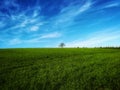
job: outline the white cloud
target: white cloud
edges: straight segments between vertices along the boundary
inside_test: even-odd
[[[79,5],[71,5],[67,7],[62,9],[61,11],[61,15],[62,14],[72,15],[75,16],[86,11],[91,7],[92,3],[90,0],[86,0],[86,2],[82,5],[77,4]]]
[[[33,38],[28,40],[24,40],[24,43],[37,43],[42,42],[46,42],[44,39],[44,41],[39,37],[35,37],[37,38]]]
[[[34,8],[33,17],[37,17],[38,16],[40,11],[41,11],[41,8],[42,7],[38,6]]]
[[[16,38],[14,39],[13,39],[8,42],[10,45],[14,45],[22,43],[22,41],[20,39]]]
[[[25,27],[28,22],[28,20],[25,20],[22,22],[21,23],[18,27]]]
[[[32,26],[30,30],[31,31],[38,31],[39,30],[39,26]]]
[[[51,33],[50,33],[37,36],[37,37],[25,40],[21,40],[16,38],[9,41],[9,44],[13,45],[14,44],[27,43],[35,43],[42,42],[46,42],[46,40],[42,40],[45,39],[56,38],[61,36],[61,33],[55,32]],[[47,41],[47,42],[48,42],[49,41]]]
[[[78,13],[78,14],[83,12],[87,10],[91,7],[92,4],[91,1],[88,0],[78,11],[76,14]]]
[[[91,47],[100,46],[97,44],[101,44],[105,42],[106,42],[106,45],[108,41],[110,41],[120,38],[119,36],[110,36],[106,38],[104,37],[99,37],[93,38],[95,37],[85,40],[81,41],[77,40],[79,41],[75,41],[73,42],[68,44],[68,47],[78,47],[76,46],[85,47]]]
[[[103,8],[107,8],[116,7],[120,5],[120,3],[112,3],[107,5]]]
[[[33,18],[34,17],[38,16],[38,11],[36,9],[33,14]]]
[[[52,32],[54,33],[45,34],[40,37],[41,39],[52,38],[56,38],[61,36],[61,34],[57,32]]]
[[[56,26],[57,25],[61,25],[62,23],[62,27],[66,25],[70,25],[73,21],[76,16],[83,13],[88,10],[91,6],[92,4],[90,0],[87,0],[81,7],[78,3],[78,5],[70,5],[67,7],[62,9],[60,13],[58,13],[60,14],[56,16],[58,17],[53,18],[53,20]]]
[[[68,42],[66,45],[66,46],[71,47],[79,47],[77,46],[84,47],[94,47],[99,46],[99,47],[103,45],[105,42],[105,44],[109,43],[110,45],[110,42],[116,40],[120,39],[120,31],[116,31],[115,33],[114,29],[111,33],[111,30],[107,31],[106,30],[102,32],[97,31],[99,32],[96,32],[88,37],[88,39],[84,40],[76,40],[72,42]]]

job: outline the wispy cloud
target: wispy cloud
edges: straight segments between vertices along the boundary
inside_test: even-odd
[[[12,16],[12,21],[10,22],[15,22],[13,25],[12,23],[10,27],[6,27],[5,29],[0,32],[2,32],[6,33],[7,32],[12,32],[10,33],[14,32],[12,33],[17,32],[15,33],[19,32],[17,33],[22,32],[27,32],[34,31],[38,31],[40,26],[41,26],[45,23],[42,21],[41,20],[39,17],[27,16],[23,13],[17,16]],[[0,27],[3,27],[3,23],[0,23]],[[9,24],[8,22],[7,24]]]
[[[92,4],[90,0],[89,0],[81,7],[80,8],[76,14],[78,14],[86,11],[90,8]]]
[[[22,43],[22,41],[20,39],[16,38],[11,40],[7,43],[10,45],[14,45]]]
[[[61,25],[64,29],[65,26],[69,26],[74,23],[74,20],[76,16],[86,12],[88,10],[89,10],[92,5],[92,2],[90,0],[86,0],[86,2],[81,5],[77,4],[79,5],[70,5],[66,7],[65,6],[62,10],[61,8],[61,11],[56,17],[52,18],[53,24],[58,27],[61,27]]]
[[[31,31],[38,31],[39,30],[39,26],[32,26],[30,30]]]
[[[37,7],[36,7],[34,11],[32,17],[33,15],[33,18],[37,17],[39,14],[39,13],[41,10],[40,6],[39,6]]]
[[[57,38],[62,36],[62,34],[58,32],[53,32],[51,33],[43,34],[33,38],[24,40],[24,39],[15,38],[10,40],[8,40],[8,42],[10,45],[14,45],[24,43],[33,43],[46,42],[46,40],[49,41],[52,37],[52,39]]]
[[[79,47],[77,46],[82,47],[94,47],[98,46],[99,47],[103,45],[104,45],[104,42],[107,46],[108,44],[106,43],[109,43],[110,44],[109,42],[114,41],[120,39],[120,31],[116,31],[116,33],[113,29],[111,33],[111,28],[109,31],[108,29],[103,31],[99,32],[101,31],[96,32],[93,34],[88,36],[88,38],[84,40],[77,40],[70,42],[67,43],[67,46],[70,47]],[[112,45],[112,42],[111,44]]]
[[[103,44],[105,41],[106,45],[110,45],[106,43],[109,42],[113,40],[119,39],[120,37],[118,36],[109,36],[106,38],[103,36],[104,37],[100,36],[102,37],[97,37],[93,38],[95,37],[85,40],[81,41],[75,41],[66,45],[69,47],[78,47],[76,46],[83,47],[93,47],[98,46],[99,48],[102,44],[105,45]],[[100,45],[99,46],[99,44],[100,44]]]
[[[116,7],[120,6],[120,3],[116,2],[114,3],[108,4],[105,6],[103,7],[106,8]]]
[[[52,33],[44,34],[39,38],[43,39],[52,38],[56,38],[61,36],[61,33],[55,32]]]

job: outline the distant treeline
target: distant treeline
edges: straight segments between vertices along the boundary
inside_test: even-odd
[[[119,48],[120,50],[120,47],[94,47],[97,48],[117,48],[118,49]]]
[[[94,48],[109,48],[114,49],[112,48],[120,49],[120,47],[91,47]],[[89,47],[76,47],[79,48],[91,48]]]

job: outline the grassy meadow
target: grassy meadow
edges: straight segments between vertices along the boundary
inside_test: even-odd
[[[93,48],[48,48],[44,49],[36,48],[30,48],[26,49],[0,49],[0,90],[120,90],[120,49],[113,49]]]

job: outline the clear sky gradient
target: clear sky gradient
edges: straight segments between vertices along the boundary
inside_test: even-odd
[[[66,45],[66,47],[88,47],[109,46],[120,46],[120,0],[0,0],[0,48],[8,48],[29,47],[56,47],[60,44],[58,43],[64,42]]]

